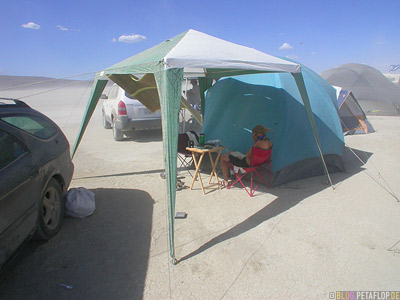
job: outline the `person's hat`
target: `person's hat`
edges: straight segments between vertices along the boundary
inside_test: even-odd
[[[262,125],[258,125],[253,128],[252,132],[256,134],[260,134],[264,135],[271,130],[268,128],[266,128]]]

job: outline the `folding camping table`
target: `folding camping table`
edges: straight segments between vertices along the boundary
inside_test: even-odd
[[[219,179],[216,171],[216,167],[218,163],[218,161],[221,155],[222,151],[225,147],[220,146],[222,147],[211,147],[213,148],[197,147],[191,148],[187,147],[186,149],[192,153],[193,160],[196,168],[195,174],[194,174],[190,188],[192,191],[192,188],[196,179],[197,178],[198,178],[202,189],[203,194],[205,194],[205,191],[201,176],[199,171],[205,154],[208,153],[210,160],[212,168],[209,181],[209,185],[214,175],[217,181],[218,187],[220,189]],[[218,154],[215,160],[214,162],[212,155],[210,154],[217,152],[218,152]],[[198,160],[195,154],[199,154],[200,156]]]

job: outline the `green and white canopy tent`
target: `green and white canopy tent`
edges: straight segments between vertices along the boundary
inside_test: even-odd
[[[274,57],[254,49],[232,43],[194,30],[189,30],[149,49],[120,62],[112,66],[100,73],[96,74],[93,86],[79,134],[72,151],[72,157],[75,153],[101,94],[110,79],[141,101],[153,112],[160,107],[162,115],[162,128],[164,147],[164,161],[166,176],[168,209],[169,217],[169,237],[171,257],[175,263],[174,236],[174,223],[176,188],[177,147],[178,133],[178,116],[181,105],[181,93],[182,83],[185,78],[198,78],[199,82],[202,100],[202,106],[204,110],[204,93],[212,84],[213,80],[221,77],[255,73],[280,72],[287,72],[292,74],[297,85],[310,121],[318,148],[320,149],[320,144],[300,65],[289,61]],[[139,77],[148,82],[154,80],[157,86],[147,85],[138,85]],[[157,105],[146,103],[146,98],[153,98],[157,98]],[[328,172],[320,150],[322,164],[326,174],[329,179]]]

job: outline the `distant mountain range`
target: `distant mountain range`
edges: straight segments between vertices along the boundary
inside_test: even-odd
[[[93,84],[93,80],[80,80],[58,79],[46,77],[28,76],[18,76],[4,75],[0,75],[0,89],[5,89],[13,87],[17,89],[39,89],[58,88],[70,86],[85,87]]]

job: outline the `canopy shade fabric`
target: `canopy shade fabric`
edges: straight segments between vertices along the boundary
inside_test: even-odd
[[[175,262],[174,239],[174,221],[176,186],[176,169],[178,134],[178,114],[180,107],[182,82],[184,78],[199,78],[200,94],[204,98],[204,91],[210,87],[214,78],[245,74],[275,72],[286,72],[292,74],[298,88],[314,133],[316,144],[320,149],[318,134],[315,128],[315,124],[303,78],[300,65],[266,54],[254,49],[228,42],[194,30],[189,30],[164,42],[114,65],[103,71],[101,75],[105,75],[132,94],[138,92],[134,87],[137,82],[136,77],[147,74],[154,74],[161,110],[164,147],[164,163],[165,167],[169,220],[169,230],[170,252],[171,257]],[[93,87],[94,91],[87,106],[92,108],[98,101],[101,80],[96,80]],[[84,133],[85,126],[93,111],[87,111],[82,122],[82,126],[72,152],[73,156]],[[326,175],[328,173],[320,150],[319,151]],[[202,110],[206,104],[202,102]]]
[[[153,113],[161,109],[155,77],[153,73],[147,73],[139,79],[135,76],[131,74],[112,74],[108,76],[112,81],[116,83],[121,87],[134,98],[138,100],[145,106]],[[181,97],[181,106],[179,107],[189,110],[195,119],[202,125],[202,118],[199,112],[190,105],[185,98]]]
[[[301,73],[301,67],[297,64],[272,56],[251,48],[235,44],[191,29],[177,36],[112,66],[105,71],[105,75],[118,74],[131,74],[150,73],[162,63],[164,69],[180,68],[184,68],[184,78],[186,76],[195,78],[213,74],[218,78],[223,77],[220,75],[224,72],[231,75],[235,72],[240,73],[254,73],[254,71],[267,72],[280,72]]]

